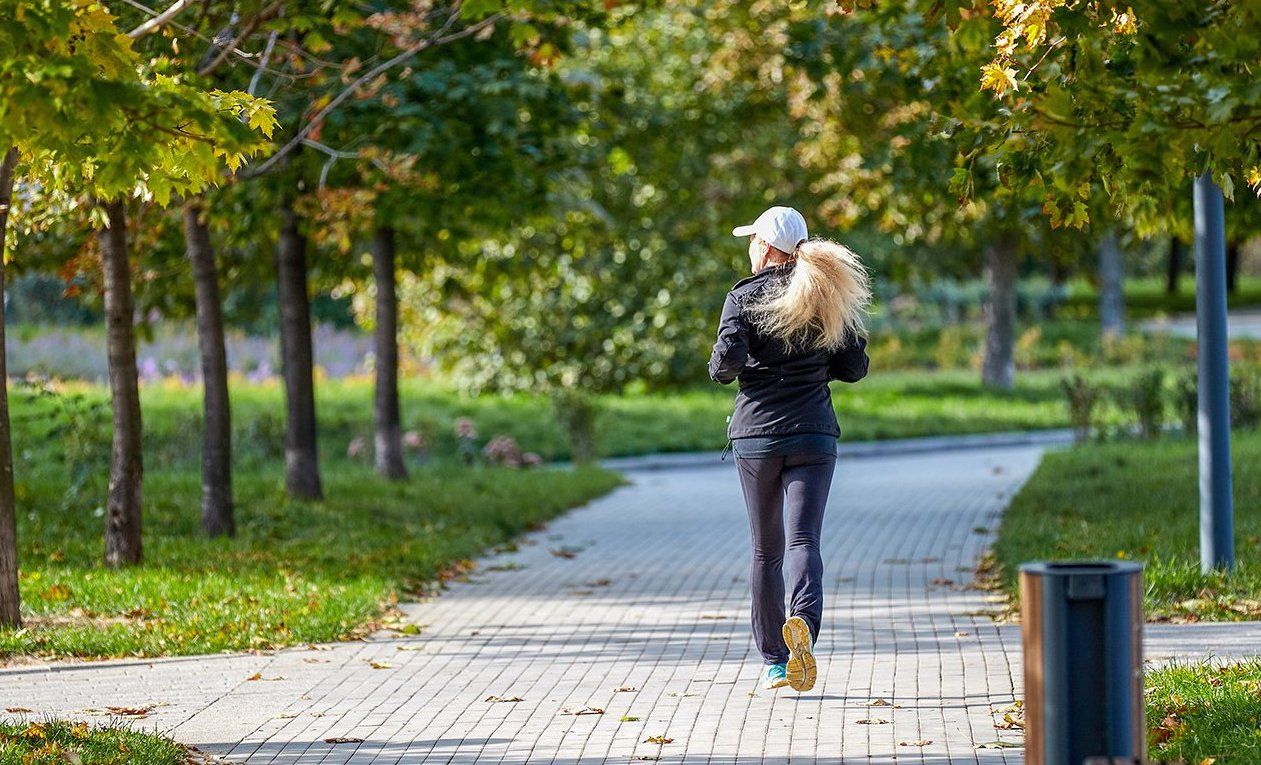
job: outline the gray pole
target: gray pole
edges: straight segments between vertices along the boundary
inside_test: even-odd
[[[1232,569],[1234,564],[1233,529],[1226,304],[1224,217],[1222,192],[1206,172],[1194,182],[1194,204],[1198,357],[1198,410],[1201,570],[1206,573],[1214,569]]]

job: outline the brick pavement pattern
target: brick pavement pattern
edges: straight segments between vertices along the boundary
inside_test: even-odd
[[[747,520],[735,471],[727,465],[631,472],[631,483],[524,538],[517,550],[484,558],[474,573],[432,600],[401,606],[420,635],[382,632],[365,641],[288,649],[268,654],[18,668],[0,671],[0,699],[43,713],[87,717],[102,707],[159,704],[142,723],[236,763],[628,763],[649,761],[698,763],[867,762],[968,763],[1022,762],[1021,731],[995,729],[1002,710],[1020,696],[1019,629],[992,623],[986,593],[964,587],[1007,502],[1035,467],[1044,447],[1027,445],[839,460],[822,539],[827,584],[824,626],[817,648],[820,676],[812,692],[762,691],[756,685],[761,666],[749,633]],[[1165,632],[1157,643],[1166,656],[1183,655],[1206,637]],[[1220,645],[1256,646],[1257,629],[1222,625]]]

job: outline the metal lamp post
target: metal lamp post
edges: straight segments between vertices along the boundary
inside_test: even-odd
[[[1195,251],[1198,360],[1198,412],[1201,570],[1206,573],[1215,569],[1231,569],[1234,564],[1230,435],[1224,216],[1222,192],[1207,172],[1197,178],[1194,184]]]

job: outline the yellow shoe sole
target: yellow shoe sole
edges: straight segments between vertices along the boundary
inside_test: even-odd
[[[782,630],[784,641],[790,652],[790,657],[786,665],[786,672],[789,686],[799,692],[810,691],[817,680],[817,663],[811,651],[811,640],[808,625],[801,617],[792,616],[784,624]]]

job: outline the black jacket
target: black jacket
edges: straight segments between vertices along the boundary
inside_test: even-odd
[[[790,277],[795,263],[767,266],[757,273],[736,283],[727,295],[722,312],[718,334],[709,363],[710,378],[724,385],[739,379],[739,389],[728,429],[729,438],[806,433],[823,433],[839,437],[840,432],[828,385],[830,380],[856,382],[867,375],[869,360],[866,353],[866,337],[849,336],[841,349],[833,353],[822,351],[794,352],[780,339],[762,335],[745,317],[744,306],[777,279]]]

